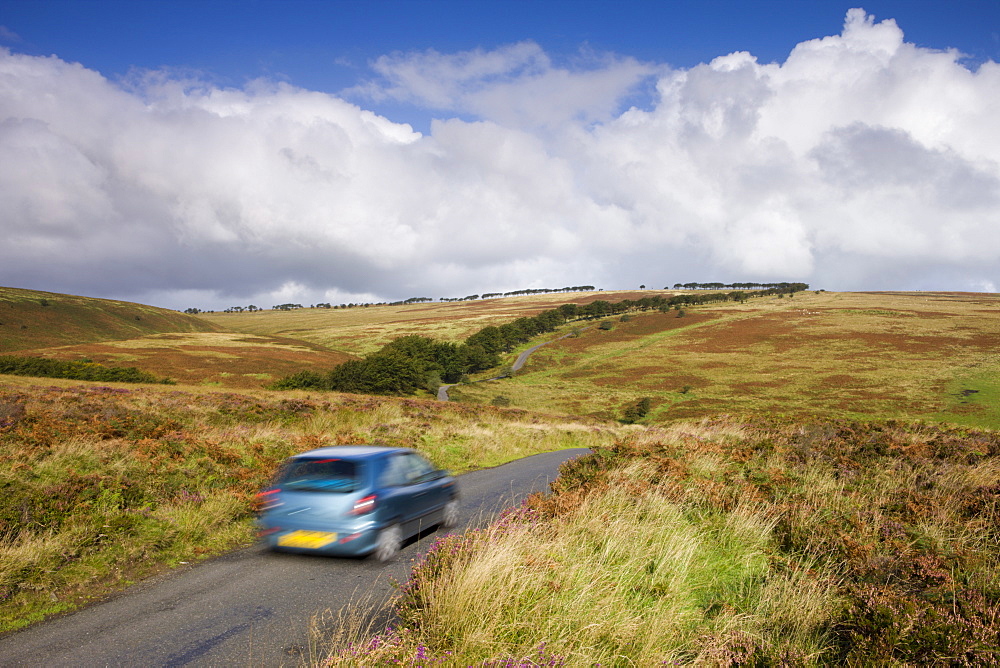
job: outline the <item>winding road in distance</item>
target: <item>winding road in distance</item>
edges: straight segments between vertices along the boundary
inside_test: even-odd
[[[511,372],[516,372],[522,368],[533,352],[542,347],[571,336],[576,332],[571,332],[554,339],[538,344],[523,351],[519,354],[511,368]],[[439,386],[437,397],[438,401],[449,401],[448,389],[460,383],[453,383]],[[486,379],[471,382],[484,382],[503,378],[506,376],[499,376]],[[589,330],[589,326],[580,329],[579,331]]]
[[[272,553],[258,546],[241,549],[215,559],[144,581],[105,602],[0,637],[0,666],[145,666],[297,666],[309,658],[308,629],[311,617],[329,610],[337,611],[357,600],[385,601],[392,593],[392,580],[405,581],[413,559],[425,552],[437,534],[431,533],[406,546],[397,558],[387,563]],[[517,503],[534,491],[546,491],[563,461],[589,452],[582,448],[530,456],[495,468],[467,473],[459,477],[462,511],[459,529],[484,523],[504,508]]]

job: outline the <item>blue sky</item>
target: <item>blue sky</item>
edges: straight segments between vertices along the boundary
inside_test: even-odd
[[[879,19],[895,18],[911,43],[935,49],[958,48],[971,63],[1000,59],[1000,3],[995,0],[875,0],[860,4],[827,0],[772,0],[737,2],[730,0],[574,0],[510,1],[448,0],[430,1],[402,0],[337,1],[259,0],[2,0],[0,22],[9,31],[0,43],[18,52],[77,61],[115,80],[135,69],[194,69],[222,86],[240,86],[257,77],[277,78],[311,90],[337,93],[371,77],[368,62],[388,52],[432,50],[454,52],[533,40],[556,59],[575,59],[583,49],[624,54],[646,61],[687,68],[733,51],[749,51],[762,62],[782,61],[798,42],[839,31],[846,9],[860,5]],[[429,116],[421,110],[385,103],[372,106],[396,119],[424,127]]]
[[[1000,274],[1000,1],[869,1],[486,2],[108,1],[0,0],[0,224],[13,257],[0,265],[0,284],[145,302],[170,307],[395,300],[583,284],[620,288],[693,281],[802,280],[827,289],[946,289],[997,291]]]

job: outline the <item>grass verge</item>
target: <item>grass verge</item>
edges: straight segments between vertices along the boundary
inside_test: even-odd
[[[487,529],[442,537],[402,587],[395,605],[401,624],[378,635],[333,647],[322,663],[327,666],[383,664],[469,666],[601,665],[995,665],[1000,644],[1000,436],[994,432],[893,423],[869,424],[841,421],[799,423],[719,418],[652,429],[566,466],[550,497],[537,497]]]
[[[150,387],[115,387],[91,385],[36,386],[20,383],[0,386],[0,631],[8,631],[78,606],[164,568],[217,554],[253,541],[251,499],[286,456],[316,447],[353,443],[383,444],[417,448],[441,467],[459,472],[496,465],[527,455],[569,447],[594,447],[613,441],[615,431],[584,419],[531,417],[522,411],[448,406],[426,401],[370,398],[349,395],[247,394],[172,391]]]

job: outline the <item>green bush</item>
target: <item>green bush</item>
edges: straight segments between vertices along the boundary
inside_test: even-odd
[[[36,357],[0,356],[0,374],[40,377],[44,377],[103,382],[145,383],[174,384],[170,379],[162,379],[133,367],[125,367],[107,366],[87,361],[67,361]]]
[[[648,414],[651,408],[651,397],[644,397],[625,407],[623,413],[622,422],[629,424],[636,423]]]

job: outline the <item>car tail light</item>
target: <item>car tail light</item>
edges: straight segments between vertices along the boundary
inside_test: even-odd
[[[275,495],[281,490],[275,488],[259,492],[255,495],[254,502],[254,510],[257,512],[261,512],[282,505]]]
[[[373,494],[359,499],[355,502],[350,514],[355,515],[361,515],[369,513],[375,510],[377,496]]]

